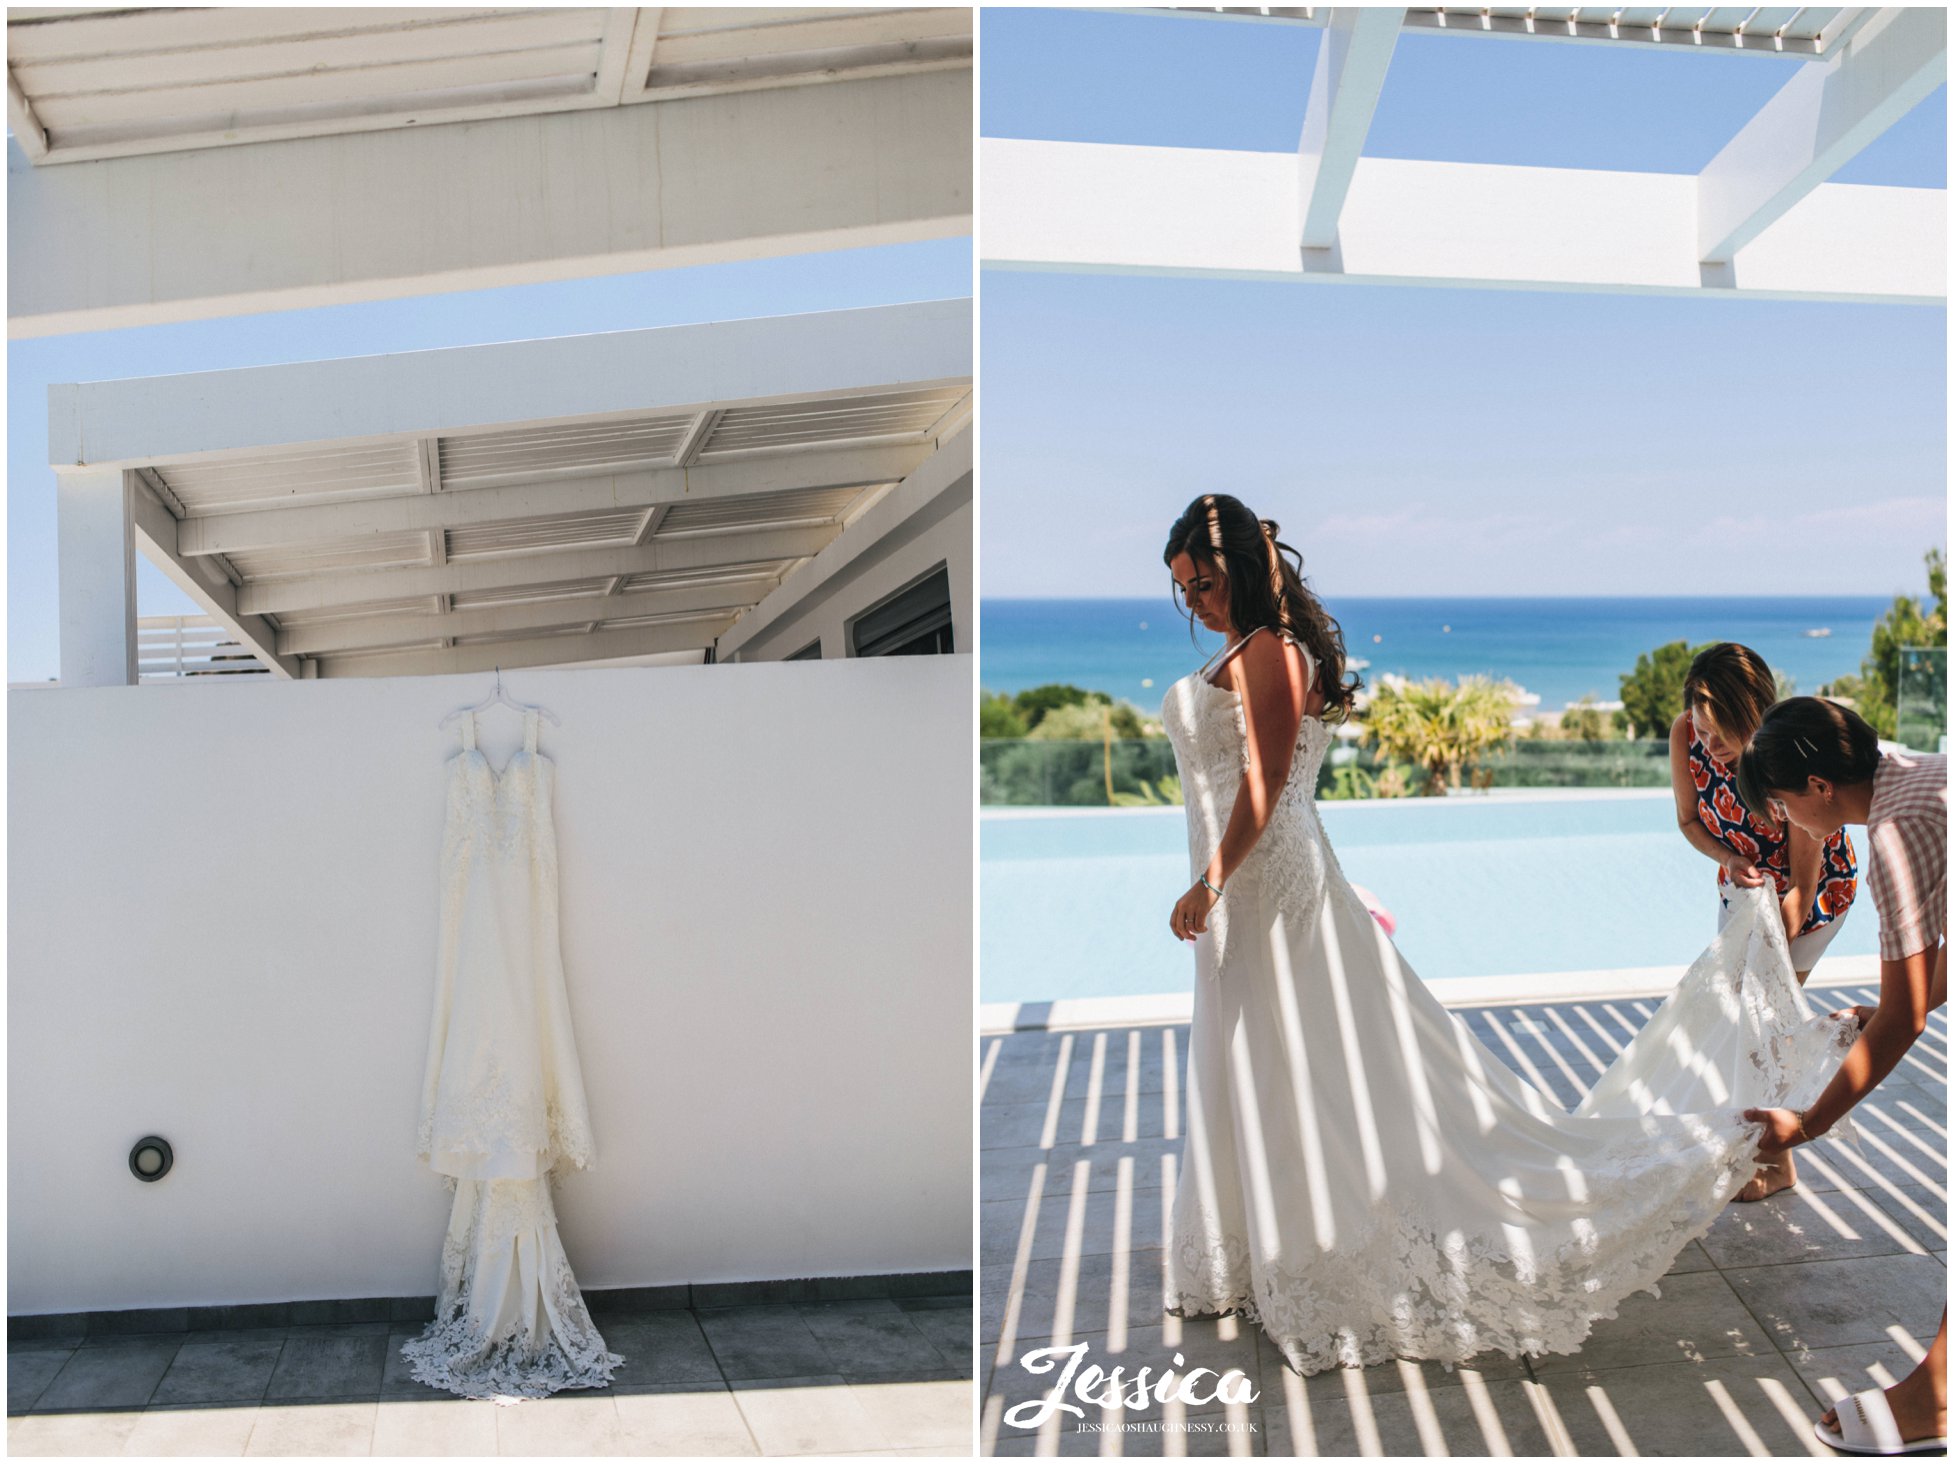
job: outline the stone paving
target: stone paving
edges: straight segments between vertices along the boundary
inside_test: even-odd
[[[1299,1378],[1255,1327],[1235,1317],[1184,1322],[1164,1314],[1162,1261],[1181,1137],[1186,1024],[1019,1032],[981,1040],[980,1451],[989,1454],[1203,1454],[1335,1456],[1566,1455],[1830,1456],[1809,1425],[1835,1397],[1903,1376],[1932,1340],[1946,1296],[1946,1018],[1940,1012],[1899,1070],[1857,1111],[1862,1149],[1829,1138],[1799,1150],[1800,1185],[1763,1203],[1733,1206],[1677,1260],[1658,1297],[1636,1296],[1575,1355],[1457,1368],[1404,1363]],[[1254,1402],[1189,1409],[1174,1401],[1103,1418],[1056,1415],[1033,1433],[1003,1422],[1005,1410],[1051,1387],[1016,1363],[1027,1349],[1081,1342],[1092,1364],[1158,1371],[1179,1351],[1188,1367],[1241,1368],[1257,1384]],[[1458,1009],[1508,1063],[1570,1105],[1656,1004],[1634,999]],[[1813,992],[1820,1009],[1876,999],[1866,987]]]
[[[9,1341],[9,1454],[254,1455],[783,1455],[806,1454],[969,1456],[973,1419],[971,1302],[967,1295],[594,1313],[610,1348],[628,1359],[609,1389],[563,1393],[510,1406],[455,1398],[413,1382],[399,1353],[400,1343],[422,1329],[418,1320],[125,1336],[55,1337]]]

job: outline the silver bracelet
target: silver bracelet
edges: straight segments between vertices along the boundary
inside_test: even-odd
[[[1217,887],[1210,882],[1204,872],[1200,879],[1200,883],[1214,894],[1218,899],[1222,897],[1223,893],[1222,889]]]

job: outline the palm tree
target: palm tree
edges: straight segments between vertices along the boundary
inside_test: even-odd
[[[1495,682],[1484,676],[1467,676],[1455,685],[1441,678],[1413,682],[1394,677],[1385,678],[1372,695],[1365,730],[1386,757],[1408,760],[1425,768],[1429,776],[1424,792],[1431,795],[1459,786],[1460,772],[1489,752],[1511,743],[1513,736],[1511,719],[1518,704],[1518,688],[1510,681]]]

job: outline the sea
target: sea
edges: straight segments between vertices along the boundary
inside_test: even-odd
[[[1603,702],[1620,700],[1620,678],[1633,669],[1638,656],[1670,641],[1736,641],[1755,650],[1802,694],[1858,669],[1870,648],[1873,625],[1892,603],[1890,596],[1775,598],[1679,597],[1593,598],[1547,597],[1346,597],[1327,605],[1342,626],[1347,652],[1368,684],[1387,671],[1415,679],[1480,674],[1512,680],[1538,699],[1539,710],[1556,711],[1587,696]],[[1166,598],[1128,599],[986,599],[981,606],[980,678],[987,691],[1012,693],[1056,681],[1108,694],[1156,714],[1168,687],[1219,647],[1219,638],[1189,624]]]

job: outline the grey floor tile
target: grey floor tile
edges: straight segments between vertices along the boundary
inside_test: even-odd
[[[1547,1456],[1557,1451],[1528,1390],[1538,1385],[1512,1380],[1463,1382],[1457,1385],[1373,1393],[1361,1386],[1366,1373],[1340,1370],[1315,1376],[1326,1381],[1307,1390],[1306,1409],[1264,1403],[1267,1454],[1272,1457],[1294,1455],[1314,1457]]]
[[[1164,1275],[1162,1250],[1137,1248],[1119,1257],[1106,1253],[1033,1261],[1026,1268],[1016,1329],[1018,1336],[1053,1336],[1061,1325],[1074,1334],[1108,1330],[1115,1311],[1131,1324],[1152,1324],[1164,1318]],[[1006,1313],[1013,1267],[982,1267],[981,1330],[986,1341],[997,1339]]]
[[[911,1316],[886,1299],[802,1304],[796,1308],[809,1329],[825,1347],[835,1369],[854,1375],[923,1373],[941,1370],[950,1364],[915,1323]]]
[[[10,1415],[28,1412],[48,1385],[61,1370],[71,1355],[69,1351],[47,1350],[10,1353],[8,1359],[7,1388],[7,1410]]]
[[[268,1403],[261,1405],[244,1452],[251,1456],[338,1456],[371,1454],[377,1415],[377,1400],[306,1403]]]
[[[245,1402],[255,1403],[263,1398],[285,1342],[277,1338],[235,1342],[202,1340],[199,1334],[191,1333],[181,1347],[150,1401],[155,1405]]]
[[[775,1305],[703,1309],[696,1314],[725,1379],[735,1382],[746,1379],[805,1377],[833,1372],[837,1365],[794,1306]]]
[[[254,1402],[220,1406],[203,1405],[171,1407],[152,1407],[142,1412],[123,1449],[124,1453],[143,1456],[236,1457],[243,1454],[257,1422],[260,1406]]]
[[[69,1351],[81,1346],[85,1339],[83,1333],[77,1332],[41,1337],[10,1338],[8,1344],[8,1354],[37,1351]]]
[[[1820,1452],[1808,1431],[1811,1394],[1784,1358],[1773,1357],[1731,1358],[1542,1375],[1542,1382],[1565,1429],[1582,1455],[1642,1455],[1802,1457]]]
[[[1873,1387],[1888,1388],[1910,1374],[1916,1366],[1915,1355],[1890,1339],[1814,1351],[1800,1350],[1789,1354],[1788,1360],[1820,1404],[1811,1411],[1815,1420],[1826,1407],[1842,1398]]]
[[[1070,1246],[1080,1255],[1110,1253],[1120,1247],[1159,1245],[1164,1236],[1166,1212],[1171,1209],[1173,1195],[1157,1186],[1093,1189],[1040,1197],[1028,1254],[1033,1261],[1062,1257]],[[1023,1233],[1028,1203],[1024,1200],[986,1201],[981,1207],[980,1265],[1009,1264],[1023,1251]]]
[[[342,1336],[294,1336],[287,1339],[265,1394],[267,1400],[286,1399],[347,1400],[378,1397],[391,1339],[382,1334]]]
[[[1899,1326],[1923,1344],[1932,1340],[1946,1297],[1945,1265],[1932,1255],[1895,1256],[1826,1261],[1735,1270],[1725,1273],[1748,1309],[1764,1325],[1780,1350],[1819,1349],[1887,1338],[1887,1327]]]
[[[1700,1242],[1692,1241],[1679,1255],[1666,1274],[1677,1275],[1712,1269],[1713,1263],[1705,1252]]]
[[[1616,1318],[1597,1322],[1578,1353],[1550,1355],[1533,1360],[1536,1374],[1679,1362],[1729,1356],[1759,1357],[1776,1355],[1770,1337],[1749,1314],[1726,1279],[1713,1270],[1664,1277],[1659,1298],[1643,1292],[1624,1299]]]
[[[699,1384],[667,1384],[648,1387],[617,1397],[616,1408],[628,1452],[638,1455],[723,1457],[756,1455],[761,1452],[730,1389],[722,1383],[715,1386]]]
[[[838,1373],[794,1378],[735,1380],[731,1388],[742,1414],[763,1455],[851,1454],[867,1449],[895,1447],[879,1430],[860,1398]]]
[[[492,1456],[498,1452],[497,1404],[487,1400],[465,1400],[449,1395],[416,1399],[382,1397],[377,1409],[371,1451],[376,1456]]]
[[[613,1378],[613,1390],[619,1394],[672,1384],[718,1384],[723,1380],[718,1363],[694,1314],[686,1309],[649,1312],[607,1321],[601,1328],[609,1349],[627,1359]]]
[[[1024,1198],[1031,1193],[1035,1183],[1041,1199],[1068,1195],[1082,1179],[1089,1189],[1113,1189],[1124,1183],[1136,1187],[1159,1188],[1164,1182],[1163,1158],[1179,1158],[1182,1139],[1160,1137],[1112,1146],[1065,1144],[1046,1150],[1034,1145],[983,1149],[979,1154],[981,1198],[987,1203]]]
[[[908,1319],[928,1340],[949,1366],[969,1372],[972,1357],[973,1307],[967,1302],[960,1302],[951,1306],[907,1311]]]
[[[1900,1254],[1924,1249],[1877,1207],[1854,1200],[1855,1191],[1809,1191],[1800,1186],[1753,1203],[1734,1203],[1726,1207],[1699,1244],[1717,1266],[1726,1269],[1807,1261]]]
[[[176,1354],[179,1343],[134,1342],[102,1347],[83,1347],[70,1354],[64,1366],[36,1399],[37,1411],[83,1410],[142,1406],[148,1402]]]
[[[1946,1198],[1927,1186],[1887,1186],[1859,1192],[1892,1218],[1893,1222],[1930,1250],[1946,1249],[1949,1212]]]

